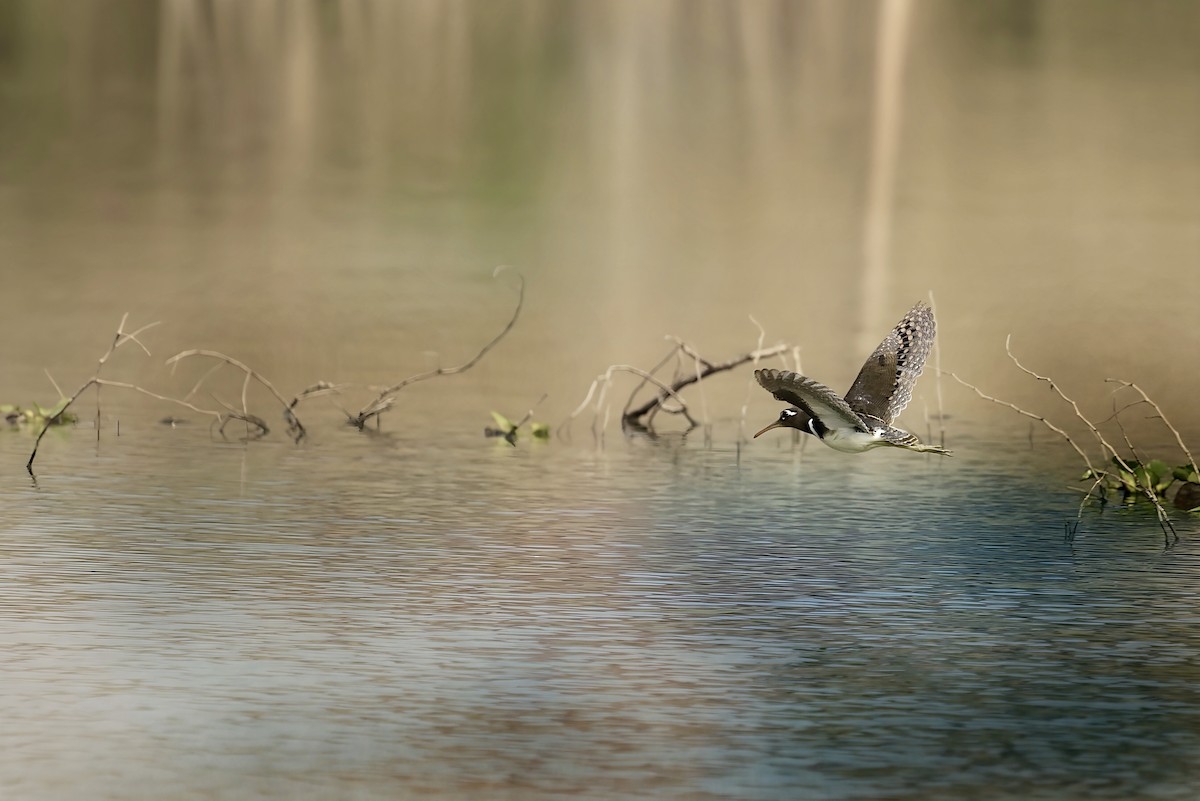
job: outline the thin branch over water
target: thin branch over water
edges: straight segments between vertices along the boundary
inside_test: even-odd
[[[1126,473],[1137,478],[1135,467],[1128,462],[1107,439],[1096,424],[1084,414],[1075,400],[1067,395],[1052,378],[1038,373],[1022,364],[1011,349],[1011,334],[1005,340],[1006,353],[1017,368],[1034,379],[1048,384],[1058,397],[1070,406],[1076,418],[1086,426],[1099,445],[1105,461],[1115,463]],[[1104,470],[1098,469],[1087,454],[1066,431],[1053,423],[1043,416],[987,394],[974,385],[952,372],[945,372],[959,383],[975,392],[981,398],[1007,407],[1025,416],[1041,422],[1064,439],[1079,455],[1087,467],[1086,476],[1095,479],[1080,505],[1079,513],[1081,516],[1083,506],[1104,483],[1107,475]],[[1138,479],[1136,486],[1137,491],[1146,497],[1154,506],[1166,545],[1179,539],[1178,534],[1155,489]],[[1157,405],[1138,387],[1132,383],[1116,380],[1121,386],[1136,389],[1142,396],[1144,401],[1152,405],[1169,429],[1174,433],[1181,448],[1191,460],[1191,455],[1175,428],[1166,419]],[[1131,451],[1136,458],[1136,453],[1119,418],[1120,409],[1113,414]]]
[[[381,391],[377,397],[355,415],[348,415],[348,422],[361,431],[372,418],[377,418],[394,405],[396,395],[403,389],[412,384],[438,377],[464,373],[476,364],[510,332],[518,319],[523,306],[525,284],[523,276],[518,273],[517,302],[511,317],[501,331],[488,342],[469,360],[458,366],[446,368],[441,367],[410,376]],[[493,273],[493,277],[497,277],[508,268],[500,266]]]
[[[652,431],[654,417],[660,412],[683,416],[691,429],[699,425],[681,394],[681,390],[712,375],[730,370],[743,364],[786,353],[792,346],[782,343],[766,348],[760,347],[722,362],[712,362],[698,353],[690,344],[675,336],[668,336],[675,346],[649,371],[626,364],[612,364],[593,380],[584,398],[568,417],[564,429],[590,405],[593,410],[592,435],[598,435],[597,425],[603,412],[604,424],[599,427],[601,431],[606,427],[608,415],[607,397],[615,374],[624,372],[638,376],[642,379],[629,395],[621,413],[622,427]],[[657,377],[656,373],[673,360],[677,360],[683,356],[689,357],[693,366],[689,372],[677,368],[675,377],[669,382]],[[636,397],[647,384],[651,384],[659,390],[653,397],[635,406]]]
[[[97,386],[97,412],[96,421],[97,437],[99,437],[100,423],[100,388],[104,383],[100,378],[100,374],[108,360],[118,348],[129,342],[135,343],[149,356],[151,351],[137,338],[144,332],[160,324],[157,320],[131,332],[124,331],[129,314],[125,313],[122,317],[112,341],[107,350],[98,360],[95,374],[76,390],[65,403],[63,403],[55,414],[45,420],[44,424],[36,439],[30,456],[26,465],[27,472],[32,476],[33,472],[32,468],[41,442],[50,426],[59,422],[66,411],[89,387]]]

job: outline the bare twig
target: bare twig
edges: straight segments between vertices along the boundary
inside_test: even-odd
[[[707,370],[711,370],[715,365],[711,362],[697,353],[691,345],[675,335],[669,335],[668,339],[676,342],[679,348],[680,352],[692,358],[695,365],[700,366]]]
[[[132,390],[158,400],[177,404],[201,414],[213,417],[216,422],[220,422],[225,416],[220,412],[199,407],[187,401],[159,394],[134,384],[106,379],[95,379],[95,383],[99,385]]]
[[[959,377],[956,373],[949,371],[944,372],[962,385],[973,391],[983,399],[1007,407],[1020,414],[1041,422],[1048,428],[1063,438],[1079,455],[1091,471],[1095,472],[1095,468],[1090,458],[1067,432],[1040,415],[1021,408],[1010,402],[999,399],[985,393],[976,386]]]
[[[1054,380],[1046,376],[1041,375],[1023,365],[1013,353],[1010,346],[1011,334],[1006,337],[1005,348],[1007,354],[1018,369],[1036,379],[1047,383],[1050,387],[1060,398],[1071,406],[1077,418],[1086,426],[1103,449],[1119,460],[1120,456],[1099,430],[1093,422],[1083,414],[1076,401],[1066,395]],[[1122,467],[1126,466],[1122,460]]]
[[[789,349],[788,345],[780,344],[767,348],[761,347],[762,330],[760,325],[759,348],[724,362],[715,363],[702,356],[688,343],[676,337],[669,337],[676,345],[649,371],[626,364],[613,364],[593,380],[584,398],[559,429],[561,434],[589,405],[593,410],[592,431],[597,436],[597,424],[603,412],[603,423],[600,427],[601,433],[607,426],[608,414],[607,397],[616,373],[629,373],[641,378],[628,398],[621,413],[622,426],[640,430],[652,430],[653,417],[659,412],[682,415],[692,429],[699,425],[680,393],[682,389],[713,374],[729,370],[747,362],[757,362],[766,357],[783,354]],[[667,383],[654,374],[672,360],[686,355],[692,362],[692,369],[689,373],[680,366],[673,380]],[[653,384],[658,390],[654,397],[635,408],[634,404],[638,393],[647,384]],[[746,410],[743,406],[743,423]]]
[[[1061,399],[1072,407],[1075,415],[1088,429],[1099,444],[1106,459],[1110,458],[1124,471],[1136,478],[1137,474],[1129,463],[1105,437],[1096,424],[1085,415],[1075,401],[1064,393],[1055,381],[1034,371],[1022,364],[1012,351],[1010,334],[1005,343],[1006,353],[1017,368],[1037,380],[1046,382]],[[984,393],[976,387],[951,372],[947,372],[959,383],[971,389],[984,399],[1006,406],[1023,415],[1039,420],[1066,440],[1083,459],[1088,468],[1088,475],[1096,479],[1088,495],[1103,483],[1104,471],[1097,470],[1087,455],[1066,432],[1040,415],[1024,410],[1012,403],[1000,400]],[[1177,541],[1178,535],[1154,488],[1137,481],[1137,488],[1155,507],[1157,518],[1164,535],[1164,542],[1169,545],[1172,537]],[[1117,412],[1115,416],[1124,436],[1124,429]],[[1132,444],[1126,435],[1126,441],[1133,452]],[[1147,402],[1149,398],[1138,388]]]
[[[226,408],[227,413],[221,423],[219,430],[223,437],[226,425],[232,420],[238,420],[244,422],[247,426],[246,439],[257,439],[269,433],[269,428],[265,421],[245,410],[243,394],[243,411],[239,411],[228,403],[213,395],[213,399]],[[258,430],[252,432],[251,426]]]
[[[623,369],[626,366],[614,365],[602,375],[605,379],[600,400],[605,399],[611,376],[612,367],[616,367],[620,371],[630,372],[642,376],[642,380],[634,387],[622,411],[622,416],[627,415],[634,399],[647,382],[654,381],[653,376],[664,366],[674,358],[677,359],[679,352],[679,341],[676,339],[676,347],[672,348],[664,357],[647,372],[643,372],[635,368]],[[680,406],[685,407],[681,399]],[[578,410],[570,416],[573,418]]]
[[[1077,521],[1081,520],[1084,508],[1088,501],[1104,483],[1106,476],[1104,473],[1093,473],[1094,479],[1092,484],[1084,494],[1077,511]],[[1106,500],[1105,495],[1102,491],[1099,496],[1102,508]]]
[[[53,385],[55,390],[58,394],[59,398],[65,397],[65,395],[47,368],[44,371],[47,377]]]
[[[1039,374],[1024,366],[1012,352],[1010,346],[1011,334],[1006,338],[1005,349],[1010,358],[1019,369],[1038,380],[1046,382],[1059,397],[1071,406],[1077,418],[1086,425],[1102,448],[1124,470],[1132,474],[1134,470],[1107,440],[1092,421],[1084,415],[1075,401],[1066,395],[1058,385],[1051,378]],[[1160,513],[1160,521],[1166,514],[1152,488],[1143,486],[1144,493],[1154,504]]]
[[[625,372],[640,376],[644,382],[652,383],[660,389],[661,393],[660,397],[673,399],[678,403],[678,407],[667,410],[672,413],[683,414],[692,426],[698,425],[688,412],[686,402],[678,394],[676,389],[662,382],[651,373],[630,365],[619,364],[611,365],[593,381],[584,399],[568,417],[568,421],[575,419],[588,405],[598,388],[601,394],[597,397],[595,408],[598,413],[606,397],[607,389],[611,382],[614,373]],[[630,417],[633,413],[623,410],[622,419]],[[642,411],[638,416],[646,412]]]
[[[1107,378],[1106,382],[1119,384],[1118,390],[1127,388],[1132,389],[1140,394],[1143,402],[1149,404],[1155,411],[1157,416],[1174,436],[1181,450],[1194,468],[1200,468],[1200,466],[1184,442],[1178,430],[1171,423],[1156,402],[1153,401],[1141,387],[1134,383],[1114,378]]]
[[[188,393],[184,397],[185,400],[189,399],[197,393],[210,376],[225,366],[225,362],[221,361],[216,361],[196,382]],[[178,361],[171,365],[173,374]]]
[[[124,328],[129,316],[126,312],[122,317],[112,341],[105,353],[98,359],[96,373],[77,389],[55,414],[46,420],[36,439],[26,466],[28,472],[33,475],[32,466],[35,460],[41,441],[49,427],[59,421],[64,413],[88,387],[96,386],[98,394],[101,383],[99,376],[108,360],[117,349],[128,342],[133,342],[149,355],[149,349],[137,338],[140,334],[160,324],[159,322],[150,323],[132,332],[126,332]],[[99,431],[99,399],[97,399],[97,431]]]
[[[524,291],[525,286],[523,276],[518,274],[517,303],[511,316],[504,328],[486,344],[468,361],[458,366],[446,368],[441,367],[410,376],[381,391],[377,397],[355,415],[349,417],[349,423],[362,431],[369,419],[376,418],[393,406],[396,394],[408,385],[441,376],[457,374],[467,371],[477,363],[510,332],[517,320],[523,307]],[[494,271],[493,276],[498,276],[505,268],[501,266]]]
[[[942,373],[940,357],[941,346],[939,340],[935,338],[933,348],[935,375],[935,382],[937,409],[937,417],[939,424],[939,445],[945,447],[945,421],[941,380]],[[936,307],[933,290],[929,291],[930,310],[936,320]]]
[[[756,382],[752,379],[748,379],[745,398],[742,405],[739,421],[739,446],[742,441],[748,441],[745,434],[745,424],[747,419],[751,397]],[[764,327],[756,320],[754,316],[750,314],[749,318],[758,331],[758,335],[754,354],[761,354],[766,334]],[[752,361],[752,366],[757,368],[761,357],[757,355]]]
[[[1130,473],[1138,487],[1155,506],[1160,526],[1163,530],[1165,544],[1170,544],[1167,539],[1168,531],[1178,540],[1178,536],[1159,498],[1156,489],[1147,484],[1143,486],[1137,473],[1130,470],[1131,466],[1119,457],[1115,457],[1125,471]],[[1131,453],[1137,461],[1144,462],[1143,457],[1137,451],[1129,437],[1119,414],[1115,409],[1115,397],[1114,399],[1114,413],[1113,417]],[[1100,476],[1097,481],[1104,477]]]
[[[727,371],[743,364],[786,352],[790,347],[785,344],[778,344],[771,347],[748,352],[721,363],[703,362],[705,366],[691,375],[682,376],[670,384],[670,393],[660,384],[661,392],[654,398],[633,409],[626,408],[623,414],[623,421],[627,423],[637,423],[641,418],[664,404],[668,397],[678,399],[677,394],[681,389],[716,373]]]
[[[1120,412],[1125,409],[1118,410],[1116,407],[1116,400],[1114,396],[1113,401],[1114,412],[1111,419],[1115,422],[1130,452],[1137,461],[1144,462],[1144,458],[1138,453],[1129,436],[1123,422],[1120,417]]]
[[[702,357],[687,343],[674,335],[667,337],[677,343],[679,353],[691,357],[692,363],[693,382],[698,384],[704,377],[703,369],[712,369],[712,363]],[[706,421],[710,419],[707,401],[707,396],[702,385],[699,390],[701,400],[702,418]],[[652,426],[653,417],[661,410],[668,411],[660,404],[650,410],[646,417],[646,426]],[[677,370],[675,380],[679,380],[682,372]]]
[[[300,391],[288,404],[289,408],[294,409],[302,402],[311,398],[329,394],[338,394],[341,390],[343,385],[336,385],[326,381],[320,381]]]
[[[244,375],[241,395],[242,411],[234,418],[243,420],[252,425],[259,426],[262,420],[250,414],[246,405],[248,387],[251,380],[256,381],[270,392],[282,406],[285,420],[294,439],[298,441],[306,435],[306,430],[290,404],[279,392],[269,380],[239,360],[220,352],[203,349],[191,349],[178,353],[167,360],[166,364],[174,365],[186,359],[197,357],[213,359],[242,371]],[[213,374],[214,370],[209,370],[185,397],[190,398],[197,390],[202,382]]]
[[[504,428],[497,428],[485,427],[484,432],[485,436],[502,438],[510,445],[515,447],[519,429],[532,419],[536,407],[546,400],[549,394],[543,394],[541,398],[532,406],[518,422],[514,423],[496,412],[492,412],[497,423],[501,425],[501,420],[508,425]]]
[[[189,401],[162,395],[137,385],[105,379],[96,379],[95,383],[99,385],[132,390],[158,400],[177,404],[193,411],[214,418],[212,425],[218,425],[219,433],[224,434],[225,426],[232,420],[240,420],[259,429],[257,434],[248,433],[248,437],[257,438],[269,433],[269,429],[266,423],[256,416],[240,413],[219,399],[214,397],[219,403],[227,408],[227,413],[199,407]]]
[[[544,393],[536,403],[528,409],[524,416],[513,426],[514,430],[518,429],[531,420],[537,407],[547,399],[548,395]]]

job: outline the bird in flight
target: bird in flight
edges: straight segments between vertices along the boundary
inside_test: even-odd
[[[951,455],[947,449],[921,443],[917,436],[891,425],[911,401],[914,384],[921,373],[935,338],[936,326],[932,309],[919,301],[905,316],[869,357],[844,398],[820,383],[794,372],[771,369],[755,370],[755,376],[760,385],[777,399],[792,405],[780,413],[779,418],[755,434],[756,438],[767,431],[782,427],[793,428],[813,435],[833,449],[848,453],[857,453],[887,445],[914,451]]]

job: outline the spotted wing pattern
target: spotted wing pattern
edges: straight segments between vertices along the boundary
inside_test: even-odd
[[[889,427],[910,402],[916,380],[920,376],[936,335],[936,326],[932,309],[919,301],[903,318],[866,361],[846,396],[846,402],[852,410],[868,421],[878,421]]]
[[[793,372],[770,369],[755,370],[755,376],[760,385],[779,400],[800,408],[829,429],[852,429],[866,432],[868,427],[862,418],[834,391],[811,379]]]

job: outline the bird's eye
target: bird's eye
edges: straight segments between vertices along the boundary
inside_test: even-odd
[[[790,409],[786,409],[781,412],[780,417],[780,421],[786,421],[795,416],[796,412]]]

